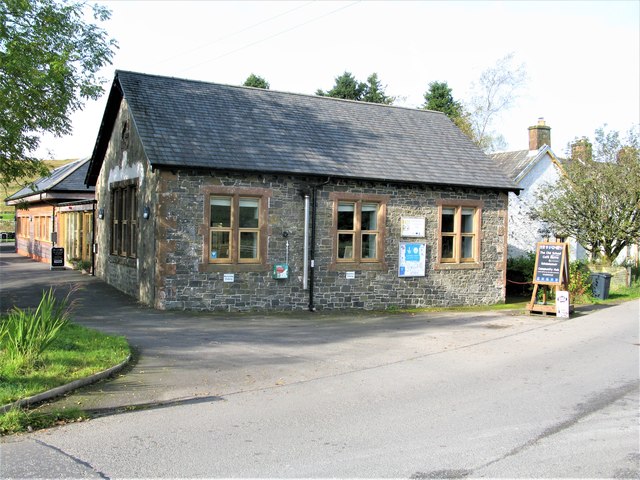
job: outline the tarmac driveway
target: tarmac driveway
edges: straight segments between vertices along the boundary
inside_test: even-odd
[[[484,343],[487,349],[500,349],[500,339],[561,321],[553,317],[530,316],[509,312],[399,314],[395,313],[343,312],[330,314],[302,312],[279,314],[232,314],[158,311],[137,304],[135,300],[93,277],[69,270],[51,271],[48,265],[29,260],[5,250],[0,253],[1,310],[6,310],[15,305],[22,307],[36,305],[43,289],[55,286],[57,295],[63,296],[73,286],[81,287],[73,296],[78,302],[74,316],[77,323],[107,332],[126,336],[137,353],[132,367],[113,378],[82,389],[58,401],[57,406],[71,404],[87,410],[108,412],[132,406],[184,403],[207,401],[245,391],[269,388],[378,367]]]

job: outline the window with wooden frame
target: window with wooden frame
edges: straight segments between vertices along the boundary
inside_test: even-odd
[[[459,203],[448,203],[442,202],[439,206],[438,258],[440,263],[447,264],[477,264],[480,260],[481,202],[464,201]]]
[[[386,220],[386,207],[387,197],[382,196],[351,195],[334,193],[331,196],[334,202],[334,255],[333,262],[334,266],[343,266],[347,268],[374,266],[384,262],[384,228]]]
[[[112,211],[111,236],[111,251],[112,255],[135,258],[137,255],[137,234],[138,214],[137,185],[129,183],[121,186],[116,186],[111,189]]]
[[[17,235],[21,237],[28,237],[29,235],[29,217],[17,217]]]
[[[34,236],[36,240],[47,242],[51,241],[51,216],[34,216]]]
[[[266,239],[264,212],[264,199],[261,197],[237,194],[226,195],[210,194],[209,199],[209,223],[208,262],[215,264],[258,264],[264,262],[264,243]]]

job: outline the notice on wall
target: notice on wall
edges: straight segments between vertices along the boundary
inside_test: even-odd
[[[400,242],[399,253],[399,277],[408,277],[425,276],[426,254],[426,242]]]
[[[425,237],[425,217],[402,217],[401,222],[401,237]]]
[[[233,273],[225,273],[223,276],[223,282],[226,283],[233,283],[235,280],[235,274]]]
[[[534,283],[555,285],[560,284],[562,277],[564,264],[567,260],[564,254],[566,248],[564,243],[540,242],[537,246],[537,251],[534,276]]]
[[[60,247],[52,247],[51,252],[51,269],[56,268],[64,268],[65,263],[64,248]]]

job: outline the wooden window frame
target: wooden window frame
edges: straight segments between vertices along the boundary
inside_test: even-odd
[[[385,260],[385,249],[387,206],[390,197],[386,195],[362,194],[354,194],[338,192],[330,192],[333,212],[331,233],[332,243],[332,258],[329,270],[337,271],[358,270],[383,270],[387,268]],[[345,203],[354,203],[354,230],[338,230],[338,219],[339,205]],[[374,204],[378,205],[376,230],[361,230],[362,214],[362,206],[367,204]],[[342,233],[353,233],[353,252],[351,258],[338,258],[338,236]],[[362,237],[369,233],[376,235],[376,258],[362,258]]]
[[[138,203],[138,190],[137,181],[132,180],[112,184],[110,189],[111,197],[111,221],[110,225],[111,249],[111,255],[115,256],[131,258],[137,258]]]
[[[208,186],[202,189],[204,196],[204,223],[201,229],[204,238],[203,255],[203,271],[221,271],[226,272],[266,270],[267,266],[268,210],[271,190],[259,188],[219,187]],[[211,209],[211,199],[216,197],[221,198],[229,198],[231,202],[231,227],[212,227],[210,223]],[[239,228],[239,207],[241,199],[253,199],[258,201],[258,228]],[[211,259],[211,233],[218,231],[229,231],[229,249],[230,253],[228,258]],[[257,258],[240,258],[240,234],[246,232],[257,233]]]
[[[469,200],[437,200],[437,210],[438,228],[437,232],[438,254],[436,268],[441,269],[454,268],[481,268],[482,213],[484,206],[483,201]],[[474,209],[473,218],[473,231],[470,233],[462,233],[462,210],[471,208]],[[444,209],[454,209],[454,225],[453,232],[442,232],[442,217]],[[453,258],[442,258],[443,248],[443,237],[453,237]],[[462,241],[464,237],[472,238],[473,246],[473,257],[462,257]]]

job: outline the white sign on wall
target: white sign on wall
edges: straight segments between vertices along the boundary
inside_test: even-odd
[[[233,283],[235,279],[235,274],[233,273],[225,273],[223,277],[224,284],[225,283]]]
[[[425,217],[403,217],[401,220],[401,237],[425,237]]]
[[[399,277],[408,277],[425,276],[426,254],[426,242],[400,242],[399,253]]]

